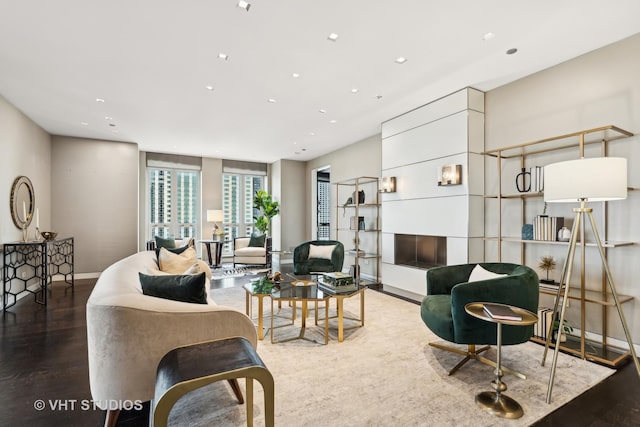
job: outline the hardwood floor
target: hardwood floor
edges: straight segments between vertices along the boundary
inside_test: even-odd
[[[86,328],[85,305],[95,280],[76,280],[76,289],[73,293],[61,283],[54,283],[50,296],[49,305],[45,307],[35,304],[31,296],[25,297],[3,315],[1,332],[2,344],[0,355],[0,426],[82,426],[101,426],[104,421],[104,411],[91,409],[86,342]],[[617,426],[640,426],[640,380],[632,363],[628,363],[611,377],[534,425],[542,427],[561,426],[590,426],[594,427]],[[118,426],[134,427],[146,427],[148,423],[148,403],[143,411],[123,411],[119,419]],[[216,283],[214,287],[234,286],[234,279],[226,279]],[[39,404],[38,399],[43,401],[45,409],[37,410],[33,407]]]

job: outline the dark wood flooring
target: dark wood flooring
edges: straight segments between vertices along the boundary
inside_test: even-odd
[[[34,303],[32,296],[24,297],[2,317],[0,363],[0,426],[48,426],[101,426],[104,421],[104,412],[90,408],[91,396],[89,386],[86,341],[86,328],[85,305],[94,284],[93,280],[76,280],[76,289],[73,293],[61,283],[54,283],[50,295],[49,306],[43,307]],[[640,426],[640,381],[632,363],[628,363],[610,378],[548,416],[534,425],[545,427],[590,426],[594,427],[617,426]],[[121,413],[118,426],[139,427],[148,426],[147,413],[138,411]],[[215,286],[234,286],[233,278],[218,282]],[[42,411],[34,408],[42,402],[45,407]]]

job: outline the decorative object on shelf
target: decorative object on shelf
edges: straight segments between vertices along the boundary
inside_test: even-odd
[[[552,256],[542,256],[538,264],[538,268],[546,272],[546,279],[541,279],[540,282],[547,284],[555,284],[555,280],[549,279],[549,272],[555,269],[556,263]]]
[[[535,166],[531,171],[531,182],[532,192],[539,193],[543,192],[544,188],[544,168],[540,166]],[[546,203],[545,205],[545,214],[546,212]]]
[[[522,227],[522,239],[525,240],[533,240],[534,236],[533,235],[533,224],[524,224]]]
[[[259,210],[259,215],[254,216],[255,226],[262,234],[267,234],[272,218],[278,215],[280,211],[279,206],[279,202],[273,200],[272,196],[263,190],[257,190],[253,200],[254,208]]]
[[[365,230],[365,221],[364,216],[360,216],[356,217],[351,215],[350,220],[350,229],[353,230]]]
[[[207,210],[207,222],[213,222],[214,226],[212,240],[221,240],[222,237],[224,237],[225,233],[223,229],[219,227],[218,223],[223,221],[223,210]]]
[[[457,185],[461,185],[461,164],[455,164],[453,165],[448,165],[442,166],[439,172],[438,181],[438,186]]]
[[[522,193],[531,191],[531,172],[525,168],[521,168],[521,172],[517,174],[515,179],[517,191]]]
[[[567,320],[565,319],[563,323],[562,332],[561,330],[559,342],[567,342],[567,334],[573,333],[573,328]],[[558,332],[560,323],[556,315],[556,318],[553,324],[553,341],[556,342],[558,341]]]
[[[571,232],[566,226],[563,226],[558,232],[557,240],[561,242],[567,242],[570,240]]]
[[[49,242],[55,240],[55,237],[56,239],[58,233],[53,231],[41,231],[40,234],[45,242]]]
[[[579,202],[580,208],[574,208],[575,217],[570,238],[568,252],[561,277],[561,283],[565,283],[559,320],[559,325],[564,325],[566,311],[578,235],[584,232],[584,224],[585,216],[589,220],[602,262],[613,300],[617,309],[637,373],[640,378],[640,364],[638,360],[633,342],[620,302],[617,291],[593,215],[592,208],[586,206],[586,202],[598,202],[627,199],[627,162],[625,158],[607,157],[599,157],[568,161],[551,164],[546,167],[546,190],[544,196],[546,202],[571,203]],[[552,366],[546,398],[547,403],[550,403],[555,376],[558,355],[560,345],[555,345]],[[550,343],[551,337],[547,337],[542,362],[544,364]],[[559,298],[561,288],[559,287],[554,308],[554,314],[558,313]]]
[[[396,192],[396,177],[390,176],[392,177],[383,177],[382,180],[382,187],[380,191],[384,193],[391,193]]]

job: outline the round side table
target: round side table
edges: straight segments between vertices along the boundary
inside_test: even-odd
[[[492,381],[492,385],[495,391],[485,391],[478,394],[475,399],[476,403],[485,410],[498,417],[510,419],[516,419],[522,417],[524,412],[520,404],[512,398],[501,393],[507,390],[506,384],[501,380],[503,373],[501,366],[502,324],[508,325],[527,326],[537,322],[537,316],[529,311],[521,308],[503,304],[479,302],[476,302],[465,305],[465,311],[470,315],[485,321],[496,323],[497,327],[497,357],[495,373],[497,377]],[[490,316],[484,309],[485,304],[509,308],[520,320],[507,319],[503,319]]]

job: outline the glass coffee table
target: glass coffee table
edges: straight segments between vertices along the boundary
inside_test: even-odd
[[[306,321],[308,314],[308,305],[310,301],[316,305],[320,302],[324,302],[325,306],[324,333],[324,345],[328,344],[329,335],[328,330],[328,302],[331,296],[319,288],[317,282],[310,280],[293,280],[289,282],[282,282],[279,286],[274,288],[270,296],[271,298],[271,343],[278,343],[290,341],[298,339],[305,339],[314,342],[315,341],[305,337],[306,325]],[[301,327],[299,335],[294,337],[275,341],[274,336],[274,304],[277,300],[278,303],[285,302],[292,302],[294,305],[294,314],[297,301],[301,303],[302,307]],[[318,325],[318,311],[316,308],[315,313],[315,324]]]
[[[355,289],[344,292],[337,292],[329,286],[322,283],[320,279],[322,273],[306,275],[294,275],[287,272],[287,276],[295,280],[301,280],[312,281],[318,284],[320,290],[331,298],[336,300],[337,312],[335,317],[338,321],[338,342],[344,342],[344,331],[364,326],[365,314],[364,308],[365,302],[365,295],[366,285],[359,284],[355,286]],[[349,317],[345,317],[344,312],[344,299],[360,295],[360,314],[359,318]],[[359,325],[347,328],[344,327],[344,319],[353,320],[359,323]]]

